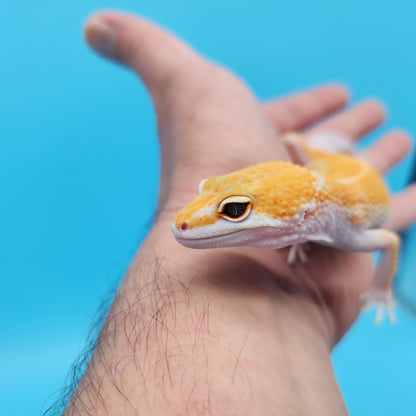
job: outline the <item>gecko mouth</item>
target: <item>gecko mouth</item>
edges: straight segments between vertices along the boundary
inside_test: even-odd
[[[178,235],[179,233],[175,232],[174,235],[176,240],[181,244],[187,247],[192,248],[198,249],[222,247],[241,245],[241,239],[237,239],[231,238],[231,242],[229,237],[242,232],[242,230],[234,231],[213,236],[204,236],[198,237],[184,236]]]
[[[243,230],[236,230],[238,231],[233,231],[231,232],[213,236],[197,237],[187,237],[179,236],[176,234],[174,234],[176,240],[180,242],[185,241],[197,241],[212,240],[221,239],[227,236],[235,234],[240,232]]]

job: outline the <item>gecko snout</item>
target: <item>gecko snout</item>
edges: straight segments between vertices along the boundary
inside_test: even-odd
[[[184,222],[180,225],[179,230],[184,231],[189,229],[189,225],[185,222]]]
[[[183,221],[172,221],[171,225],[171,229],[175,237],[181,238],[185,238],[185,234],[187,234],[187,232],[192,227],[190,227],[188,222],[181,220]]]

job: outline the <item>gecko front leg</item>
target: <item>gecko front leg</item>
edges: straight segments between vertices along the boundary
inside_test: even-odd
[[[306,243],[302,243],[304,244],[295,244],[290,247],[288,256],[287,261],[288,265],[293,265],[296,261],[298,257],[301,263],[305,263],[308,261],[308,257],[305,251],[305,247]]]
[[[375,270],[373,285],[369,292],[363,295],[367,301],[363,308],[369,308],[374,302],[377,306],[376,323],[380,323],[382,319],[382,307],[385,306],[391,322],[395,322],[395,318],[392,309],[394,303],[393,301],[392,282],[396,269],[400,240],[396,233],[382,229],[375,229],[373,230],[364,230],[352,236],[342,243],[342,248],[352,251],[365,251],[370,252],[380,250],[381,256]]]

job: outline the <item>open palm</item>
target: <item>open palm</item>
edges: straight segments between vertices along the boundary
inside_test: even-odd
[[[358,140],[381,123],[384,115],[381,105],[373,101],[363,102],[347,110],[339,111],[346,104],[348,96],[343,87],[334,85],[324,86],[264,104],[259,103],[247,87],[236,76],[201,57],[174,37],[152,24],[134,17],[113,13],[104,13],[90,21],[87,30],[87,40],[104,54],[132,68],[143,80],[152,96],[157,111],[162,158],[161,187],[157,226],[165,233],[164,242],[186,263],[188,250],[178,245],[170,234],[170,222],[175,212],[196,197],[199,182],[205,178],[230,172],[258,162],[289,158],[277,134],[293,130],[318,131],[329,131]],[[279,290],[292,297],[307,296],[310,302],[317,303],[331,333],[331,344],[336,343],[358,316],[361,305],[359,295],[369,289],[372,279],[372,260],[369,254],[351,253],[315,245],[309,249],[309,263],[289,267],[286,263],[287,250],[276,251],[247,248],[219,249],[222,253],[229,253],[228,260],[234,255],[236,260],[229,270],[238,275],[250,271],[261,279],[266,275],[278,283]],[[397,131],[388,133],[360,155],[379,172],[383,173],[397,163],[408,151],[409,141],[404,133]],[[397,230],[407,227],[416,217],[416,187],[412,186],[393,198],[391,214],[386,227]],[[119,27],[117,38],[112,39],[111,46],[100,43],[100,33],[106,20]],[[199,254],[200,268],[209,268],[212,255]],[[225,257],[217,255],[219,263]]]

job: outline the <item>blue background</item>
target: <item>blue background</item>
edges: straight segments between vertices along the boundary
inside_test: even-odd
[[[0,238],[0,413],[6,415],[38,415],[54,398],[49,396],[61,387],[71,364],[82,349],[90,324],[102,298],[118,284],[151,223],[157,193],[159,164],[154,112],[146,91],[133,74],[100,59],[87,49],[82,38],[82,24],[94,10],[111,7],[134,11],[155,20],[178,34],[207,56],[231,68],[248,82],[260,98],[269,98],[330,80],[340,80],[351,88],[353,103],[368,96],[381,98],[390,110],[390,116],[378,134],[391,127],[401,126],[415,133],[416,83],[416,3],[412,1],[243,1],[175,1],[5,0],[0,7]],[[397,308],[398,324],[373,327],[374,311],[365,313],[333,353],[334,366],[351,415],[416,415],[416,323],[405,308]],[[416,301],[414,251],[416,247],[415,227],[402,261],[399,284],[409,298]],[[388,177],[394,191],[404,186],[412,162],[409,158]]]

